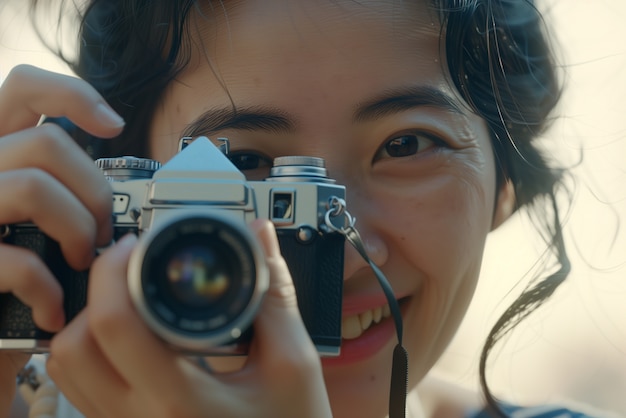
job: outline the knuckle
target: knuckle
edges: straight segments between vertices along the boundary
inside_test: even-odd
[[[74,219],[71,224],[71,234],[67,234],[64,241],[61,242],[62,249],[67,258],[72,260],[76,263],[75,267],[81,269],[89,267],[95,252],[95,223],[91,217],[85,217],[85,219],[80,221]]]
[[[96,226],[94,218],[90,216],[84,216],[81,220],[75,219],[72,224],[72,228],[74,229],[72,237],[72,242],[77,246],[81,246],[87,250],[91,250],[94,244],[96,232]]]
[[[51,123],[47,123],[39,126],[40,132],[37,138],[37,149],[40,156],[49,160],[61,159],[65,156],[74,154],[72,152],[80,147],[74,141],[60,126]],[[81,170],[84,166],[88,171],[84,171],[85,178],[92,182],[93,186],[89,188],[89,195],[83,197],[88,201],[93,203],[91,206],[94,215],[99,224],[104,222],[107,218],[111,216],[112,206],[112,198],[113,190],[110,184],[97,168],[95,164],[87,165],[80,164]]]
[[[102,175],[102,180],[98,186],[94,191],[92,197],[94,200],[96,209],[94,212],[97,222],[100,225],[109,220],[112,216],[113,202],[113,189],[109,182]]]
[[[93,331],[94,335],[98,335],[103,339],[116,339],[122,334],[122,330],[125,329],[125,325],[128,321],[127,315],[123,310],[107,309],[92,309],[89,314],[88,318],[89,324],[89,328]]]
[[[72,359],[76,349],[76,343],[72,339],[68,338],[67,333],[61,333],[54,336],[51,340],[49,349],[50,353],[57,363],[61,365],[67,362]],[[56,378],[51,373],[49,377]]]
[[[60,99],[70,106],[82,106],[84,110],[93,111],[99,98],[93,94],[91,86],[86,82],[78,78],[70,77],[65,77],[63,81],[63,89],[59,90],[57,93]]]
[[[12,68],[5,79],[5,86],[19,85],[29,81],[35,68],[33,66],[26,64],[18,64]]]
[[[27,204],[43,194],[47,189],[47,185],[50,180],[50,176],[42,170],[35,168],[27,168],[20,171],[19,175],[14,176],[14,188],[16,195],[17,193],[16,200],[23,206],[27,206]]]
[[[69,146],[73,146],[74,142],[62,128],[56,124],[50,123],[44,123],[38,127],[39,133],[37,140],[38,153],[47,158],[54,158],[55,155],[65,155]]]
[[[16,273],[18,279],[15,283],[15,292],[23,295],[31,293],[37,290],[40,286],[41,277],[45,274],[45,265],[42,259],[38,255],[27,250],[20,253],[19,259],[15,260],[15,263],[13,269]]]
[[[295,287],[290,275],[286,261],[281,257],[270,257],[266,259],[266,263],[272,276],[275,276],[271,280],[269,289],[268,290],[268,296],[282,300],[287,305],[293,305],[297,308],[297,296]]]

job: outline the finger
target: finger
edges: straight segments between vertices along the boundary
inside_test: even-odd
[[[106,103],[99,93],[85,81],[77,78],[50,72],[26,65],[21,65],[14,68],[9,74],[0,88],[0,115],[3,115],[3,123],[0,127],[0,136],[27,128],[36,125],[43,114],[53,117],[67,117],[79,127],[91,134],[100,137],[112,137],[119,134],[124,125],[123,121]]]
[[[31,221],[37,225],[45,234],[58,241],[68,264],[77,270],[83,270],[89,267],[93,259],[96,237],[96,227],[94,219],[77,198],[62,185],[43,171],[35,169],[23,169],[0,174],[0,190],[4,190],[3,197],[0,201],[0,224],[10,224]]]
[[[251,356],[258,357],[260,362],[271,369],[280,364],[308,368],[319,364],[319,357],[302,320],[298,307],[295,288],[285,261],[281,255],[279,246],[273,225],[268,221],[261,220],[253,222],[251,226],[256,233],[266,252],[266,261],[270,274],[270,284],[254,325],[255,329],[255,334],[252,345]]]
[[[90,285],[88,299],[90,328],[95,339],[110,362],[130,385],[145,394],[160,394],[165,404],[174,404],[178,401],[171,398],[186,385],[180,373],[179,364],[181,359],[164,345],[147,327],[143,321],[137,314],[130,299],[126,279],[127,266],[130,253],[136,242],[136,236],[128,235],[97,258],[91,270]]]
[[[59,284],[38,256],[30,251],[23,248],[0,244],[0,292],[10,292],[23,303],[32,308],[33,321],[41,328],[47,331],[54,332],[59,331],[65,323],[62,301],[63,299],[62,290]]]
[[[266,261],[270,275],[270,284],[254,326],[255,334],[251,346],[247,370],[258,370],[257,383],[262,387],[274,388],[267,393],[270,404],[281,405],[295,411],[306,410],[312,416],[332,416],[323,377],[320,359],[301,318],[297,303],[296,292],[285,261],[282,257],[273,225],[268,221],[258,221],[252,224],[266,252]]]
[[[110,242],[112,233],[112,191],[109,183],[87,154],[58,126],[51,124],[46,124],[39,127],[27,129],[4,137],[0,142],[0,172],[7,172],[28,167],[37,168],[47,173],[56,179],[74,194],[92,215],[95,221],[95,241],[97,246],[102,246]],[[7,190],[12,187],[8,185]]]
[[[123,416],[125,407],[124,403],[125,395],[128,389],[128,384],[116,371],[110,364],[91,335],[88,326],[88,308],[80,313],[74,320],[52,339],[47,367],[48,373],[71,403],[88,416],[98,416],[99,412],[106,410],[110,412],[117,409],[117,416]],[[111,403],[112,398],[117,401]]]

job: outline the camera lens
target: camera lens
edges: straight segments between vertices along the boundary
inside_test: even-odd
[[[234,277],[233,266],[225,264],[220,258],[215,249],[208,246],[192,245],[175,252],[167,264],[165,272],[172,295],[183,305],[199,309],[211,307],[225,294]]]
[[[230,342],[239,337],[250,325],[258,309],[262,296],[268,285],[268,278],[261,248],[243,222],[239,222],[216,212],[173,217],[164,221],[160,226],[142,236],[129,264],[129,288],[137,309],[151,328],[165,340],[184,350],[205,352],[208,348]]]

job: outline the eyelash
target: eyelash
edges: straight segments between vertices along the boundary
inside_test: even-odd
[[[413,157],[417,154],[421,154],[433,148],[449,148],[449,145],[442,139],[436,135],[428,132],[420,131],[407,131],[405,132],[400,132],[389,137],[379,148],[376,152],[372,162],[374,163],[382,159],[405,158]],[[262,153],[252,150],[238,150],[230,153],[229,158],[234,165],[242,172],[257,170],[267,170],[268,174],[273,163],[273,159]],[[405,155],[391,155],[389,145],[395,141],[402,140],[408,140],[412,142],[408,144],[408,153]],[[424,146],[420,146],[420,141],[430,141]]]
[[[449,148],[448,144],[439,137],[431,133],[420,131],[409,131],[407,132],[400,132],[389,137],[379,148],[373,158],[373,162],[376,162],[384,158],[405,158],[420,154],[434,147],[439,148]],[[407,148],[403,151],[408,152],[404,155],[393,155],[392,149],[389,145],[395,143],[401,147]],[[430,141],[424,146],[420,146],[420,139]]]

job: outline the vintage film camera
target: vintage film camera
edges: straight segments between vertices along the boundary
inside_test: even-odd
[[[131,255],[128,272],[128,285],[135,307],[152,330],[164,340],[182,352],[212,355],[245,353],[251,334],[251,325],[268,285],[269,278],[260,245],[246,226],[254,218],[269,218],[276,226],[280,248],[294,279],[300,310],[307,329],[320,354],[330,356],[339,354],[341,337],[341,312],[343,279],[344,237],[326,226],[329,218],[335,227],[341,227],[341,217],[329,217],[333,200],[345,198],[345,188],[327,177],[322,159],[311,157],[282,157],[275,160],[269,177],[262,181],[249,181],[208,138],[198,137],[160,168],[156,161],[126,157],[97,160],[97,164],[111,182],[114,193],[114,231],[117,238],[130,231],[140,234],[139,243]],[[31,224],[5,225],[2,231],[3,242],[29,248],[41,256],[60,283],[65,294],[64,307],[69,322],[85,305],[88,273],[74,271],[65,262],[57,244]],[[46,352],[52,335],[37,328],[32,320],[30,310],[12,295],[0,294],[0,348],[36,352]]]

